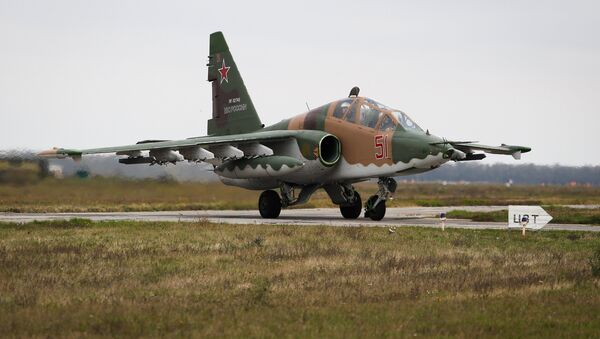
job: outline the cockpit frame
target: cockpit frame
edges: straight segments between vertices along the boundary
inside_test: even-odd
[[[364,128],[371,129],[377,131],[393,131],[399,129],[406,131],[413,131],[424,132],[410,117],[400,110],[393,109],[371,99],[363,97],[356,98],[351,98],[343,99],[336,103],[336,107],[332,110],[331,117],[344,121],[356,124]]]

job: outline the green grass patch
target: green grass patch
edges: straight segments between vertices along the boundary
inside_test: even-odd
[[[73,337],[77,336],[146,337],[178,336],[227,337],[386,337],[422,336],[439,337],[595,337],[600,330],[600,281],[597,275],[600,234],[589,232],[534,232],[523,238],[519,232],[491,230],[445,230],[404,227],[389,235],[386,228],[256,225],[225,225],[205,223],[117,222],[93,222],[77,220],[23,224],[0,224],[0,333],[6,337]]]
[[[506,222],[508,217],[508,210],[503,210],[488,212],[477,212],[462,210],[452,210],[447,213],[447,218],[456,219],[469,219],[474,221],[487,222]]]
[[[94,177],[86,179],[69,179],[61,180],[50,178],[17,185],[0,185],[0,212],[87,212],[183,210],[227,209],[256,209],[259,192],[224,185],[216,182],[208,183],[146,180],[128,180],[113,178]],[[388,202],[388,207],[403,206],[458,206],[527,204],[534,205],[600,204],[600,187],[535,186],[527,185],[507,187],[500,185],[481,184],[457,185],[444,185],[432,183],[421,183],[417,184],[399,183],[395,199]],[[296,207],[335,207],[327,195],[323,190],[318,190],[307,204]],[[374,183],[361,183],[356,185],[364,201],[378,190]]]
[[[544,206],[544,208],[553,218],[551,223],[600,225],[600,208],[574,208],[559,206]],[[489,222],[506,222],[508,217],[508,210],[503,210],[488,212],[476,212],[461,210],[453,210],[447,213],[447,218],[462,219],[469,219],[474,221]]]

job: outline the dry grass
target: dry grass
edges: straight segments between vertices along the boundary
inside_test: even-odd
[[[170,181],[130,180],[99,178],[62,180],[50,179],[23,185],[0,185],[0,211],[19,212],[81,212],[173,210],[222,209],[256,209],[259,192],[226,186],[220,183],[181,183]],[[560,204],[600,204],[600,187],[567,187],[515,186],[508,188],[502,185],[444,185],[432,184],[399,184],[394,200],[389,202],[389,206],[437,206],[482,205],[535,204],[553,205]],[[334,207],[324,191],[320,189],[312,198],[309,203],[299,207]],[[362,183],[357,186],[364,200],[376,191],[376,186],[372,183]]]
[[[38,336],[243,336],[374,337],[393,336],[594,337],[600,332],[600,281],[593,277],[589,259],[600,245],[600,233],[536,232],[524,238],[517,232],[400,228],[392,236],[383,228],[349,228],[211,224],[110,222],[92,223],[83,219],[18,225],[0,224],[0,333],[7,337]]]
[[[91,179],[69,179],[65,180],[49,179],[28,185],[0,185],[0,210],[14,212],[84,212],[170,210],[199,209],[250,209],[256,207],[259,192],[245,190],[233,187],[226,186],[220,183],[180,183],[172,181],[128,180],[105,178],[95,178]]]

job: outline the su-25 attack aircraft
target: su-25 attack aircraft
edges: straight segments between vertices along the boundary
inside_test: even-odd
[[[224,184],[262,191],[257,205],[263,218],[277,218],[283,208],[307,202],[316,189],[323,188],[339,208],[344,218],[354,219],[359,217],[363,208],[361,197],[352,184],[378,177],[378,192],[367,200],[364,208],[366,217],[380,221],[386,213],[386,202],[396,190],[396,182],[393,177],[424,172],[434,169],[449,161],[482,160],[486,155],[476,151],[511,155],[517,159],[531,148],[519,146],[489,146],[468,142],[448,141],[423,130],[403,112],[383,105],[371,99],[359,96],[359,88],[353,88],[348,98],[337,100],[265,128],[256,111],[222,33],[216,32],[210,35],[210,52],[208,65],[208,81],[212,83],[213,115],[208,122],[208,136],[176,140],[145,140],[132,145],[81,150],[58,148],[42,152],[41,156],[61,158],[71,157],[76,159],[88,154],[113,153],[125,157],[118,160],[123,164],[165,164],[183,161],[211,163]]]

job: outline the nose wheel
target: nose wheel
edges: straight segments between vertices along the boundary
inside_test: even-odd
[[[380,199],[379,195],[372,195],[367,201],[365,209],[365,216],[375,221],[379,221],[383,219],[385,215],[386,211],[386,201]]]

